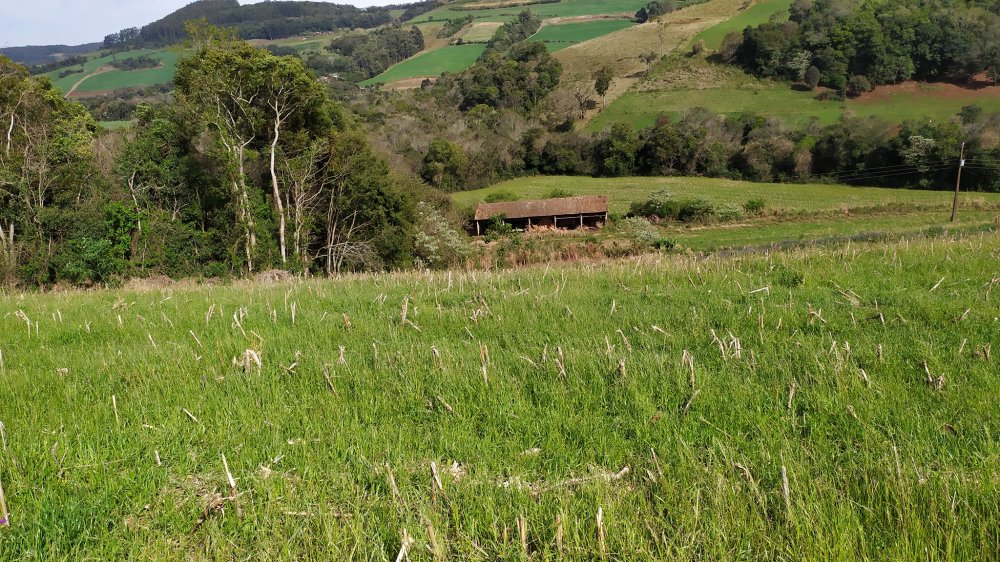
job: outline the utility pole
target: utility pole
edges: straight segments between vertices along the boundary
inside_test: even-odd
[[[965,146],[964,141],[961,146],[961,151],[955,191],[953,205],[950,222],[955,222],[958,207],[960,187],[961,183],[962,171],[965,166],[964,152]]]

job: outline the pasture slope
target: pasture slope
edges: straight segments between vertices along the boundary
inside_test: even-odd
[[[660,18],[667,23],[661,39],[656,24],[646,24],[568,49],[557,55],[577,79],[586,78],[589,67],[603,65],[616,69],[617,79],[611,90],[606,108],[588,115],[587,131],[598,132],[617,122],[628,123],[638,128],[651,126],[661,114],[674,118],[693,108],[704,108],[723,115],[753,114],[780,119],[793,126],[803,126],[814,120],[821,124],[835,123],[845,116],[876,117],[895,124],[908,120],[941,121],[951,119],[966,105],[977,105],[988,111],[1000,110],[1000,88],[985,81],[970,87],[941,84],[908,83],[892,86],[879,86],[874,92],[846,101],[819,101],[816,93],[794,89],[787,83],[756,79],[733,66],[712,61],[711,56],[719,47],[726,33],[742,31],[745,27],[788,16],[789,0],[711,0]],[[640,59],[642,52],[657,51],[658,45],[666,46],[660,50],[667,56],[648,71]],[[702,40],[708,50],[692,57],[691,47]]]
[[[1000,540],[997,473],[1000,318],[1000,235],[990,234],[886,244],[863,244],[743,257],[646,256],[616,263],[511,271],[394,274],[275,284],[149,286],[145,289],[0,295],[3,361],[0,412],[4,430],[0,469],[10,520],[0,544],[4,560],[212,559],[615,560],[791,559],[982,560],[995,558]]]

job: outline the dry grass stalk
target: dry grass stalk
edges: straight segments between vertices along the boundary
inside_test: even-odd
[[[786,406],[788,411],[791,411],[792,409],[793,402],[797,388],[797,384],[794,380],[790,385],[787,402]]]
[[[120,426],[120,418],[117,403],[116,395],[112,395],[112,403],[115,416],[116,420],[116,425]]]
[[[525,559],[529,559],[527,527],[526,519],[523,513],[518,516],[517,524],[520,538],[521,549]]]
[[[236,507],[238,517],[242,518],[243,514],[242,510],[238,502],[238,495],[235,480],[231,472],[226,458],[224,454],[221,455],[229,490],[229,499]]]
[[[243,369],[244,373],[249,375],[255,368],[258,374],[260,374],[262,367],[261,353],[253,349],[246,349],[240,358],[233,357],[233,365]]]
[[[446,410],[449,413],[453,415],[455,414],[454,410],[451,405],[447,402],[440,396],[436,396],[436,398],[442,405]]]
[[[630,356],[633,352],[633,349],[630,343],[621,329],[618,329],[616,333],[620,336]]]
[[[408,555],[410,546],[412,546],[414,539],[409,534],[406,529],[403,529],[401,535],[401,545],[400,550],[394,562],[402,562],[410,560]]]
[[[926,381],[934,390],[940,391],[944,389],[945,380],[943,375],[935,377],[930,373],[929,367],[926,361],[923,361],[923,367],[927,378]]]
[[[438,472],[436,464],[433,460],[430,464],[432,479],[431,485],[432,499],[436,499],[437,492],[444,493],[443,485]]]
[[[566,378],[567,374],[565,366],[564,354],[561,347],[557,347],[557,356],[555,360],[557,366],[559,370],[559,376],[562,378]]]
[[[871,386],[871,384],[869,376],[864,368],[859,367],[858,370],[867,388]]]
[[[4,451],[6,451],[7,447],[7,443],[6,439],[5,428],[4,424],[0,421],[0,441],[2,441],[2,446]]]
[[[200,423],[199,421],[189,410],[182,408],[182,410],[192,422],[196,423]]]
[[[765,508],[763,496],[749,468],[739,463],[734,463],[734,467],[740,471],[747,482],[750,485],[761,508]]]
[[[0,372],[2,372],[6,369],[4,369],[4,365],[3,354],[2,349],[0,349]]]
[[[346,365],[347,364],[345,356],[345,351],[346,351],[344,346],[339,346],[339,349],[338,364],[342,365]]]
[[[945,279],[945,277],[942,277],[930,290],[929,292],[932,292],[939,288],[939,287],[943,282]]]
[[[685,349],[682,354],[682,366],[687,366],[689,369],[689,382],[692,393],[694,393],[696,385],[694,361],[693,355],[689,351]]]
[[[196,342],[199,347],[203,349],[203,344],[197,336],[193,331],[194,330],[189,330],[189,333]]]
[[[786,511],[789,517],[791,517],[791,512],[790,489],[786,466],[782,465],[781,469],[782,491],[783,496],[786,507]]]
[[[892,443],[892,448],[895,465],[897,480],[902,478],[902,473],[899,455],[898,449],[895,443]]]
[[[390,464],[386,461],[385,466],[387,477],[394,499],[399,499],[400,493],[392,470]]]
[[[561,557],[563,553],[564,549],[563,545],[564,535],[564,531],[562,515],[563,514],[559,513],[556,519],[556,532],[555,537],[557,552]]]
[[[157,466],[161,468],[162,464],[160,456],[158,450],[154,450],[154,458]]]
[[[344,312],[342,316],[343,317],[343,321],[344,329],[349,332],[350,332],[352,328],[352,324],[350,319],[348,315]]]
[[[409,297],[405,297],[401,309],[401,324],[403,325],[407,324],[408,320],[409,308]]]
[[[607,555],[607,551],[605,535],[605,531],[603,513],[603,507],[599,507],[596,518],[598,535],[599,548],[601,557],[606,559]]]
[[[323,369],[323,373],[326,385],[331,392],[336,396],[337,392],[330,375],[329,365],[324,365]]]
[[[437,540],[435,531],[431,522],[427,519],[426,523],[430,547],[434,557],[437,562],[441,562],[445,560],[443,553]]]

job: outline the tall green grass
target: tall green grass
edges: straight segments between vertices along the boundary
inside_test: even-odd
[[[12,525],[0,529],[0,558],[7,560],[396,560],[406,536],[411,560],[636,560],[789,559],[987,560],[1000,556],[998,369],[1000,236],[989,234],[957,239],[841,247],[733,258],[650,256],[615,264],[516,271],[386,275],[277,284],[191,285],[0,296],[0,419],[4,428],[0,467]],[[234,478],[237,503],[218,499],[229,495],[223,454]]]

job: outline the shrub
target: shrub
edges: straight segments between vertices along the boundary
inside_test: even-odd
[[[447,218],[431,204],[421,201],[417,206],[418,219],[414,240],[414,253],[418,267],[438,269],[456,265],[471,253],[471,248],[467,237],[451,226]]]
[[[497,215],[490,218],[485,230],[485,240],[488,242],[493,242],[510,237],[516,237],[517,234],[512,225],[506,222],[505,215]]]
[[[766,202],[762,199],[750,199],[743,206],[743,210],[747,215],[756,216],[762,215],[766,209]]]
[[[732,222],[737,221],[743,218],[743,213],[741,209],[737,207],[729,205],[720,207],[717,211],[717,216],[720,221],[725,222]]]
[[[559,188],[554,188],[547,193],[546,198],[552,199],[567,198],[574,197],[574,194],[565,189]]]
[[[674,241],[666,238],[662,236],[657,228],[645,218],[636,216],[627,218],[621,221],[618,226],[623,236],[638,246],[644,248],[650,248],[662,250],[671,249],[676,245]]]
[[[634,202],[631,204],[628,216],[633,217],[637,217],[654,218],[664,220],[674,220],[677,218],[680,206],[671,193],[665,190],[660,190],[652,194],[649,198],[644,201]]]
[[[489,194],[484,198],[484,202],[488,203],[505,202],[510,202],[519,200],[519,197],[514,193],[508,190],[501,190]]]
[[[680,203],[677,215],[678,220],[685,222],[707,222],[713,218],[716,214],[716,209],[712,203],[703,199],[691,199]]]
[[[860,75],[850,76],[847,85],[847,94],[852,97],[858,96],[873,89],[872,84],[866,76]]]

